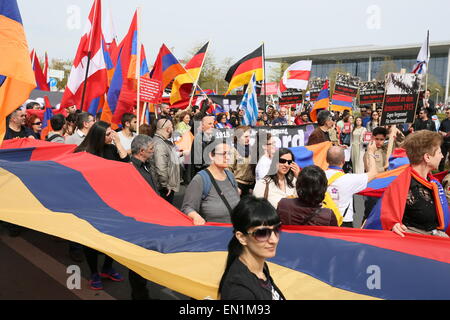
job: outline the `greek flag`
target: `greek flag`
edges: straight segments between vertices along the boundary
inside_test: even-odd
[[[249,83],[245,94],[240,104],[239,108],[245,110],[245,113],[242,124],[244,125],[248,125],[252,126],[256,125],[257,118],[258,114],[258,104],[256,90],[256,78],[254,73]]]

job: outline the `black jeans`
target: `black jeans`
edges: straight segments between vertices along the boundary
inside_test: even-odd
[[[84,247],[84,249],[86,260],[90,269],[92,275],[93,274],[98,273],[98,255],[101,253],[89,247]],[[103,263],[102,271],[106,271],[112,268],[113,259],[109,256],[105,255],[104,265]]]
[[[159,190],[160,196],[165,200],[171,204],[173,204],[174,196],[174,191],[171,191],[167,196],[168,190],[164,188]]]
[[[147,280],[132,270],[130,268],[129,273],[129,281],[131,289],[131,299],[134,300],[148,300],[150,299],[149,292],[146,285],[147,285]]]

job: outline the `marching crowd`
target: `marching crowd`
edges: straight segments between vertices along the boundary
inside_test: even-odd
[[[439,227],[433,190],[427,184],[431,171],[438,170],[443,171],[450,144],[450,107],[445,111],[446,119],[439,123],[436,116],[436,108],[428,93],[419,103],[417,118],[413,125],[381,126],[382,108],[376,105],[359,108],[360,116],[348,111],[340,112],[320,111],[317,116],[317,127],[309,136],[308,145],[329,141],[333,144],[327,151],[328,168],[324,170],[315,165],[301,168],[296,164],[293,152],[287,148],[277,148],[275,138],[268,133],[261,137],[257,146],[251,144],[252,127],[243,125],[244,110],[215,113],[211,101],[185,110],[174,110],[163,104],[159,106],[160,114],[151,114],[150,123],[142,124],[138,129],[136,115],[127,112],[122,116],[120,129],[113,130],[110,123],[100,120],[100,116],[82,112],[73,107],[67,108],[67,117],[57,113],[50,120],[51,130],[42,136],[42,120],[34,114],[27,116],[27,109],[39,109],[40,105],[32,102],[12,113],[8,119],[5,139],[24,138],[44,139],[52,142],[78,145],[74,152],[87,152],[106,159],[131,163],[160,197],[173,204],[175,195],[185,185],[184,197],[180,210],[192,219],[193,225],[202,225],[208,222],[232,223],[235,233],[229,245],[229,254],[224,274],[218,291],[223,299],[284,299],[283,295],[271,277],[265,259],[275,256],[281,225],[301,225],[354,227],[355,209],[352,196],[367,188],[367,184],[389,168],[389,157],[394,149],[403,147],[410,161],[412,170],[422,178],[412,178],[405,209],[390,230],[401,236],[409,232],[447,236]],[[125,278],[113,268],[113,260],[106,256],[100,272],[98,268],[98,251],[70,242],[70,254],[74,260],[80,262],[85,258],[91,271],[90,285],[93,290],[102,290],[102,277],[121,282]],[[257,126],[299,125],[311,123],[309,116],[310,107],[307,103],[299,109],[273,106],[258,110]],[[133,299],[149,299],[145,278],[130,270],[129,277]],[[190,150],[185,150],[175,143],[189,132],[193,135]],[[366,196],[364,220],[368,218],[378,199]],[[218,138],[214,131],[227,128],[235,130],[232,138]],[[20,228],[9,224],[10,235],[18,236]],[[450,177],[446,177],[443,181],[445,192]]]

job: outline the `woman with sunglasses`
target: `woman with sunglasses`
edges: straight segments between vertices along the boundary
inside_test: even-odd
[[[116,132],[112,130],[109,123],[102,121],[98,121],[93,124],[82,143],[75,149],[74,153],[85,151],[94,155],[110,160],[126,162],[130,161],[127,151],[123,148],[120,142],[120,139]],[[91,272],[90,280],[89,282],[91,290],[102,290],[103,287],[101,278],[108,278],[113,281],[118,282],[123,281],[123,276],[116,272],[112,266],[114,260],[105,254],[105,258],[101,273],[98,272],[98,256],[99,252],[88,247],[84,247],[85,256]],[[112,144],[113,141],[116,145]]]
[[[228,245],[228,253],[225,270],[222,276],[219,287],[219,295],[222,300],[285,300],[281,290],[277,287],[272,278],[265,260],[275,256],[280,235],[281,227],[280,219],[275,210],[266,199],[259,199],[252,196],[247,196],[240,201],[231,214],[231,219],[234,230],[234,234]]]
[[[268,174],[262,179],[257,181],[255,187],[253,194],[257,197],[263,197],[269,201],[273,206],[276,209],[279,201],[283,198],[293,198],[297,197],[296,188],[295,190],[296,179],[300,171],[299,166],[294,161],[294,156],[291,150],[284,148],[280,148],[274,156],[273,156],[271,165]]]
[[[33,137],[36,139],[40,139],[40,135],[42,128],[42,122],[38,116],[34,114],[33,114],[29,116],[26,121],[26,126],[30,128],[32,132]]]

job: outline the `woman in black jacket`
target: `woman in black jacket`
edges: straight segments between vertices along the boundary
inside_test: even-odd
[[[281,225],[279,217],[271,204],[266,199],[256,198],[252,196],[247,196],[242,199],[232,212],[231,218],[234,229],[234,235],[228,246],[228,255],[225,269],[219,287],[219,295],[222,300],[285,300],[284,296],[271,277],[265,259],[275,257],[281,229]]]
[[[91,128],[82,143],[76,148],[74,152],[80,152],[85,151],[94,155],[110,160],[129,162],[130,158],[125,150],[122,146],[119,138],[116,132],[112,130],[109,123],[102,121],[97,121]],[[112,267],[113,259],[108,256],[105,256],[104,264],[100,273],[98,271],[98,256],[99,252],[89,247],[84,247],[85,256],[91,272],[90,280],[89,282],[91,290],[102,290],[103,288],[101,278],[109,278],[110,280],[118,282],[123,281],[123,276],[121,275]]]

